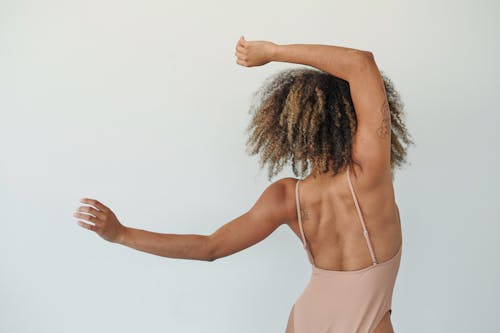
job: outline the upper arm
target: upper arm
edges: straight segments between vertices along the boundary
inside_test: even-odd
[[[263,240],[282,224],[287,223],[286,195],[287,193],[286,178],[274,182],[267,187],[250,210],[219,228],[209,236],[209,246],[212,260],[227,256],[233,254],[249,247]]]
[[[352,71],[348,81],[349,83],[351,96],[356,114],[357,122],[357,127],[355,136],[353,139],[353,156],[363,165],[368,165],[370,170],[377,174],[385,170],[390,167],[391,141],[391,123],[390,112],[383,80],[373,56],[370,52],[365,52],[356,71]]]

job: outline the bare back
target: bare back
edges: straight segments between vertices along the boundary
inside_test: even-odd
[[[309,177],[301,181],[300,196],[300,203],[304,232],[308,241],[317,266],[321,268],[332,270],[356,270],[371,265],[369,251],[362,233],[354,202],[346,179],[345,170],[334,177],[330,177],[327,184]],[[355,193],[362,207],[362,211],[378,261],[382,262],[392,257],[399,247],[402,240],[402,232],[399,220],[399,210],[395,201],[392,181],[389,172],[385,181],[380,181],[376,187],[364,181],[364,176],[358,168],[351,167],[357,171],[351,173],[351,178]],[[300,232],[297,219],[292,219],[288,225],[300,240]]]
[[[356,279],[352,279],[354,288],[391,288],[382,295],[378,295],[378,303],[388,299],[388,303],[379,305],[379,311],[373,309],[370,315],[374,315],[372,323],[373,333],[393,333],[393,328],[390,319],[390,301],[392,297],[392,288],[399,265],[399,258],[402,245],[402,234],[398,208],[394,199],[394,193],[390,172],[385,180],[379,179],[375,182],[367,180],[363,181],[363,176],[359,169],[355,172],[342,172],[335,176],[327,178],[323,176],[297,181],[295,190],[296,206],[301,215],[288,224],[298,237],[302,239],[313,268],[313,275],[322,273],[327,278],[331,274],[358,274],[381,265],[392,269],[385,277],[372,275],[377,282],[384,278],[384,287],[372,285],[367,279],[365,284],[355,286]],[[322,302],[320,300],[308,301],[312,292],[311,284],[315,285],[314,289],[321,288],[323,293],[328,293],[329,285],[324,285],[324,280],[318,283],[312,280],[299,300],[303,314],[304,306],[310,307]],[[288,320],[287,333],[293,333],[294,321],[296,309],[294,304]],[[377,298],[369,293],[365,296],[374,302]],[[357,325],[356,321],[351,325]]]

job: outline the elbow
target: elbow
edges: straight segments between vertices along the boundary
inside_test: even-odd
[[[204,251],[203,260],[210,262],[212,262],[218,259],[216,248],[214,244],[214,242],[211,236],[206,236],[205,239],[205,246],[203,247]]]
[[[368,51],[359,50],[357,53],[356,61],[357,65],[356,67],[361,69],[365,69],[370,66],[374,64],[375,62],[374,56],[372,52]]]
[[[210,251],[204,256],[204,260],[208,262],[212,262],[216,260],[217,258],[218,260],[218,258],[214,251]]]
[[[355,56],[351,68],[350,76],[352,77],[361,75],[365,73],[371,69],[375,64],[375,60],[372,52],[360,50],[356,50]]]
[[[361,54],[364,61],[374,61],[374,56],[372,52],[370,51],[361,51]]]

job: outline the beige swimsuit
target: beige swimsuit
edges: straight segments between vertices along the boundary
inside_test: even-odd
[[[316,267],[310,249],[307,244],[302,225],[299,197],[299,180],[297,181],[295,190],[298,219],[302,241],[312,267],[312,272],[309,283],[292,307],[293,325],[293,333],[371,333],[377,326],[387,311],[391,311],[393,289],[399,268],[402,249],[402,243],[396,254],[386,261],[379,263],[376,258],[352,184],[348,167],[347,176],[349,185],[356,208],[372,261],[372,265],[358,270],[349,271],[329,270]]]

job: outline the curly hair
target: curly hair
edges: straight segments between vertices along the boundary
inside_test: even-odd
[[[357,120],[352,101],[348,82],[331,74],[315,68],[304,68],[300,67],[280,71],[266,79],[263,84],[253,95],[249,113],[253,116],[246,130],[249,134],[246,151],[250,156],[261,152],[260,161],[261,169],[269,163],[268,174],[269,180],[280,172],[286,163],[291,162],[293,173],[297,176],[303,177],[307,173],[315,170],[314,175],[327,172],[332,168],[334,174],[348,165],[354,163],[351,154],[353,138],[357,127]],[[385,87],[391,116],[391,173],[396,166],[402,166],[406,161],[407,149],[409,145],[414,143],[403,122],[403,103],[391,80],[380,70]]]

